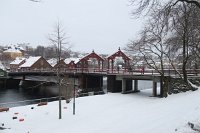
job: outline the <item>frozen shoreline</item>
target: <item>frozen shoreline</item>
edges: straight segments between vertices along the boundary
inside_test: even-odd
[[[11,129],[0,130],[3,133],[42,133],[47,132],[66,133],[66,132],[73,133],[103,133],[119,133],[123,132],[130,133],[134,132],[141,133],[172,133],[170,132],[190,133],[192,130],[188,127],[187,122],[197,122],[200,115],[200,91],[198,90],[193,92],[191,91],[174,95],[172,95],[167,98],[157,98],[145,96],[146,92],[143,92],[135,94],[128,94],[124,95],[119,93],[110,93],[103,95],[99,95],[86,97],[76,98],[76,115],[73,115],[72,110],[72,102],[66,105],[65,101],[62,101],[62,118],[60,121],[58,118],[58,102],[52,102],[45,106],[32,105],[10,108],[9,112],[0,112],[0,127],[7,128]],[[11,119],[15,116],[18,119]],[[24,119],[24,121],[20,121],[20,119]],[[35,109],[30,109],[33,107]]]

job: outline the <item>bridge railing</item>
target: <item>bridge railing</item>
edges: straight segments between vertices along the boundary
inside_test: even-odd
[[[60,69],[60,72],[67,73],[89,73],[106,74],[124,74],[128,75],[139,74],[143,74],[154,75],[159,74],[158,70],[150,69],[146,69],[143,71],[140,69],[130,69],[132,70],[126,69],[112,69],[102,68],[104,69],[98,68],[64,68]],[[19,69],[19,70],[13,72],[58,72],[57,71],[57,69],[29,69],[23,70]],[[178,75],[178,73],[183,74],[182,69],[177,69],[176,71],[173,69],[164,69],[165,76],[166,75]],[[198,75],[200,73],[200,69],[187,69],[187,74],[196,75]],[[12,72],[14,71],[10,71]]]

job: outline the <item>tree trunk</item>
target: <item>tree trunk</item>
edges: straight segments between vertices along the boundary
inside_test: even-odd
[[[167,97],[168,95],[168,91],[169,83],[168,78],[163,75],[161,75],[160,79],[161,77],[160,82],[160,97]]]

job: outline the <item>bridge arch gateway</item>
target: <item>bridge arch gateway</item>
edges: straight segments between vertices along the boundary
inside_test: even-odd
[[[96,69],[100,71],[101,70],[103,70],[104,64],[104,59],[100,56],[94,52],[94,51],[93,49],[92,53],[91,53],[80,59],[78,63],[77,64],[77,68],[81,68],[82,70],[87,69]]]
[[[107,58],[108,63],[107,61],[108,65],[108,70],[111,70],[113,73],[115,60],[117,57],[121,57],[123,59],[124,63],[124,67],[125,71],[128,70],[129,66],[130,68],[130,61],[131,59],[125,54],[121,51],[120,46],[118,50],[118,51]]]

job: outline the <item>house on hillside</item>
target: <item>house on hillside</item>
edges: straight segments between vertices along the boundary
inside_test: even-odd
[[[17,57],[15,60],[10,63],[10,71],[18,71],[19,67],[20,66],[26,62],[26,59],[25,58]]]
[[[13,45],[12,44],[6,47],[4,47],[4,49],[3,53],[4,57],[6,57],[8,59],[13,60],[17,57],[21,57],[24,56],[26,50],[22,47],[19,45],[21,44]]]
[[[3,52],[3,56],[8,59],[13,60],[17,58],[15,57],[22,57],[23,53],[19,50],[18,49],[14,49],[10,48],[11,49],[8,49],[4,51]]]
[[[29,58],[25,60],[27,61],[23,64],[19,66],[21,71],[25,71],[29,70],[34,71],[47,70],[51,70],[52,68],[52,67],[42,56],[39,56],[35,57],[29,57]]]

